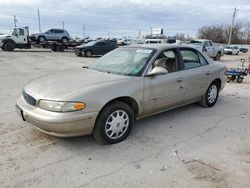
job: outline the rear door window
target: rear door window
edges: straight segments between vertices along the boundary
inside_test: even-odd
[[[180,51],[184,65],[185,70],[186,69],[189,69],[197,67],[200,67],[201,66],[198,54],[193,50],[189,49],[181,49]]]

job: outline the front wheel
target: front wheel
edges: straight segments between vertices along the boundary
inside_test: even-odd
[[[5,43],[3,47],[4,50],[7,51],[14,51],[14,50],[16,46],[16,44],[14,42],[10,41],[9,41]]]
[[[134,114],[131,108],[126,104],[118,101],[106,106],[100,113],[97,119],[95,127],[93,134],[94,138],[99,142],[103,144],[114,144],[122,141],[127,138],[131,130],[134,123]]]
[[[210,107],[214,106],[217,101],[219,93],[219,88],[216,82],[212,82],[214,83],[211,83],[206,92],[204,96],[203,96],[201,101],[200,102],[201,105],[205,107]]]
[[[69,39],[67,37],[63,37],[62,39],[62,43],[64,43],[64,44],[69,42]]]
[[[39,36],[38,39],[39,42],[44,43],[46,40],[47,39],[43,36]]]

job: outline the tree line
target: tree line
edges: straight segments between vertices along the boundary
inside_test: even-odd
[[[231,26],[229,25],[214,25],[210,26],[204,26],[199,29],[197,35],[198,38],[203,39],[209,39],[217,43],[221,43],[225,44],[228,43],[230,30]],[[239,22],[235,24],[232,30],[232,33],[231,44],[250,44],[250,22],[245,23],[241,22]]]

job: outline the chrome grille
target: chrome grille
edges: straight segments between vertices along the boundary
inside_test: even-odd
[[[36,103],[36,99],[27,93],[28,92],[22,91],[22,94],[24,98],[27,103],[34,106]]]

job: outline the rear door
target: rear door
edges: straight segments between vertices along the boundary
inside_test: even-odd
[[[211,67],[208,63],[207,61],[201,53],[194,49],[188,48],[180,48],[179,52],[180,54],[181,60],[183,67],[182,73],[184,78],[182,82],[182,86],[184,90],[184,98],[183,102],[186,103],[199,100],[205,93],[211,81]]]
[[[205,41],[204,44],[205,50],[206,48],[205,53],[210,57],[214,57],[214,50],[211,42],[209,41]]]

